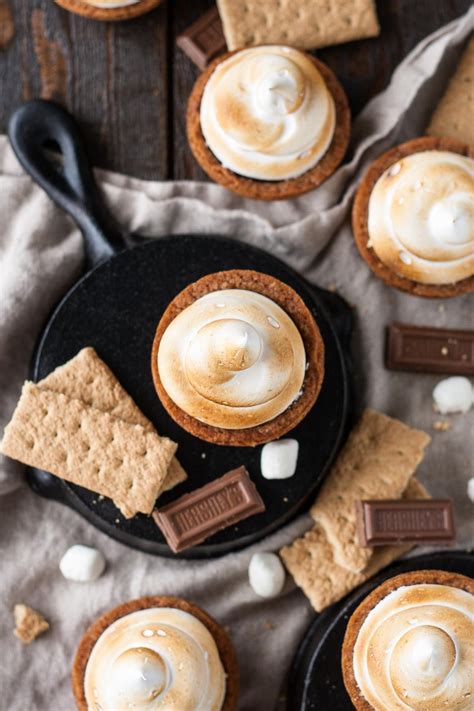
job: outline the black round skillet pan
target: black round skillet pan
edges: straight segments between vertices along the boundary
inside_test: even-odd
[[[37,100],[24,104],[13,114],[9,127],[9,136],[16,155],[25,169],[59,206],[69,214],[83,232],[85,250],[85,273],[59,303],[44,327],[31,363],[31,378],[36,381],[73,357],[84,346],[93,346],[161,434],[168,436],[178,443],[178,457],[189,475],[188,480],[159,498],[162,505],[244,463],[266,504],[266,511],[220,532],[202,544],[184,552],[183,557],[206,557],[220,555],[257,541],[290,520],[313,498],[332,461],[344,435],[349,406],[349,386],[346,362],[351,325],[350,310],[343,300],[331,293],[312,287],[285,265],[265,252],[227,238],[194,234],[153,240],[123,232],[105,207],[88,161],[77,125],[69,114],[54,103]],[[298,471],[292,479],[267,481],[260,474],[260,448],[222,447],[203,442],[184,431],[170,419],[155,394],[149,363],[155,327],[170,300],[188,284],[209,273],[234,268],[248,268],[274,275],[296,289],[313,313],[319,325],[326,346],[326,376],[320,396],[313,410],[291,434],[300,444]],[[170,555],[170,550],[152,519],[140,514],[126,521],[109,499],[100,499],[93,493],[41,471],[30,469],[27,476],[33,491],[71,506],[98,528],[125,544],[155,554]],[[44,150],[52,141],[62,153],[61,165]]]

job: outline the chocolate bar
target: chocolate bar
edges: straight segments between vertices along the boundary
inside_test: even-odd
[[[252,481],[245,467],[241,466],[214,480],[202,487],[185,495],[165,506],[154,511],[153,518],[165,537],[169,546],[175,553],[200,543],[213,534],[250,516],[265,510],[265,506]]]
[[[226,51],[226,42],[224,37],[222,25],[217,7],[214,7],[204,14],[193,24],[177,37],[176,44],[202,71],[207,66],[209,62],[220,54]]]
[[[415,326],[398,323],[393,323],[388,329],[386,355],[386,365],[388,369],[432,373],[470,375],[474,374],[474,330],[457,330]]]
[[[356,501],[357,529],[360,546],[369,547],[401,543],[434,544],[452,544],[455,540],[455,532],[452,502],[448,499],[408,500],[382,500]]]

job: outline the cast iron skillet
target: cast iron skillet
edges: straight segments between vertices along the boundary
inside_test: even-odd
[[[62,299],[45,325],[32,360],[30,377],[37,381],[74,356],[84,346],[93,346],[161,434],[169,436],[179,444],[178,457],[189,474],[189,480],[159,498],[163,504],[242,464],[246,465],[266,505],[267,510],[217,534],[201,545],[184,552],[184,557],[208,557],[223,554],[257,541],[287,522],[313,498],[343,438],[349,408],[349,385],[345,358],[352,324],[350,308],[339,297],[309,285],[293,271],[265,252],[227,238],[194,234],[152,240],[124,233],[107,210],[93,176],[76,123],[66,111],[54,103],[34,99],[14,112],[9,125],[9,136],[16,155],[25,169],[58,205],[69,214],[83,232],[85,250],[85,274]],[[184,431],[168,416],[155,393],[149,363],[155,327],[169,301],[185,286],[208,273],[233,268],[248,268],[274,275],[297,290],[317,320],[326,346],[326,374],[322,390],[315,407],[292,433],[300,443],[298,475],[284,481],[267,481],[261,477],[259,464],[260,448],[220,447],[203,442]],[[170,555],[170,551],[152,519],[140,514],[126,521],[109,499],[99,500],[95,494],[41,471],[30,469],[27,475],[34,492],[71,506],[98,528],[125,544],[155,554]],[[44,149],[53,141],[62,153],[62,169]]]
[[[287,699],[287,711],[327,711],[332,708],[336,711],[353,711],[353,707],[344,685],[341,666],[341,651],[348,620],[356,608],[369,593],[386,580],[399,574],[417,570],[436,569],[459,573],[474,578],[474,556],[472,552],[462,551],[442,551],[414,557],[390,566],[353,592],[340,602],[317,615],[298,647],[289,677]]]

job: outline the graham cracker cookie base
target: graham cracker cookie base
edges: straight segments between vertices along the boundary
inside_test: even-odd
[[[90,19],[104,21],[120,21],[132,19],[142,15],[150,11],[161,4],[163,0],[141,0],[136,4],[123,7],[106,9],[106,8],[92,6],[81,0],[55,0],[56,4],[66,10]]]
[[[6,427],[1,445],[2,453],[27,465],[47,471],[65,480],[111,498],[127,519],[139,512],[150,514],[176,448],[175,443],[152,432],[148,432],[138,425],[132,425],[93,408],[76,399],[70,399],[59,393],[39,388],[36,384],[26,382],[11,421]]]
[[[329,542],[322,527],[317,524],[302,537],[296,539],[292,544],[281,549],[280,555],[285,565],[297,584],[308,598],[316,612],[320,612],[330,605],[338,601],[348,593],[398,558],[407,553],[414,546],[410,545],[386,545],[374,549],[363,572],[354,573],[335,562],[333,548]],[[424,499],[431,497],[419,481],[412,478],[401,498],[408,499]]]
[[[69,398],[80,400],[95,409],[100,410],[126,422],[139,425],[149,432],[157,434],[153,424],[145,416],[128,393],[121,385],[113,373],[92,347],[85,347],[77,355],[65,364],[57,368],[42,380],[37,383],[38,387],[60,393]],[[187,479],[187,475],[177,459],[173,457],[159,494],[170,489]]]
[[[398,275],[380,260],[373,249],[368,247],[369,238],[368,227],[368,209],[370,197],[375,184],[382,174],[392,165],[403,158],[414,153],[431,150],[442,150],[454,152],[474,159],[474,148],[452,138],[432,137],[425,136],[408,141],[391,149],[380,156],[372,163],[360,183],[355,196],[352,212],[352,227],[355,241],[361,255],[375,274],[387,284],[399,290],[416,296],[430,298],[447,298],[474,291],[474,275],[457,283],[444,285],[432,285],[419,283]]]
[[[88,628],[80,642],[74,658],[72,669],[72,688],[78,711],[87,711],[87,706],[84,690],[84,679],[87,662],[94,646],[100,635],[116,620],[138,610],[157,607],[170,607],[179,609],[194,616],[208,629],[215,641],[226,676],[226,691],[222,711],[232,711],[236,709],[239,690],[239,671],[237,659],[231,640],[222,627],[207,613],[195,604],[176,597],[166,596],[150,596],[138,598],[120,605],[105,613]]]
[[[228,189],[242,196],[254,199],[269,200],[278,200],[296,197],[314,189],[324,182],[336,169],[343,160],[350,137],[350,110],[346,94],[333,72],[323,63],[311,55],[307,55],[317,67],[334,99],[336,112],[336,124],[333,139],[326,153],[315,166],[298,177],[280,181],[271,181],[257,180],[238,175],[221,164],[208,147],[202,132],[200,122],[200,105],[205,86],[216,66],[236,52],[229,52],[216,58],[198,78],[189,97],[187,111],[187,134],[190,147],[197,161],[211,179]]]
[[[363,571],[372,554],[372,549],[359,546],[356,531],[356,500],[397,499],[402,495],[422,458],[430,438],[426,433],[409,427],[403,423],[376,411],[365,410],[337,458],[310,512],[314,520],[321,525],[333,549],[335,562],[354,573]]]
[[[292,0],[281,0],[277,3],[272,0],[217,0],[218,7],[228,48],[233,50],[249,46],[268,43],[281,44],[290,44],[296,47],[306,49],[323,47],[378,35],[380,30],[373,0],[299,0],[297,4]]]
[[[432,136],[444,136],[453,138],[474,145],[474,35],[472,35],[463,54],[455,72],[429,123],[426,133]]]
[[[219,445],[234,446],[254,446],[279,438],[292,429],[305,417],[317,400],[324,377],[324,344],[318,327],[313,316],[299,295],[290,287],[274,277],[251,270],[229,270],[211,274],[202,278],[188,286],[176,296],[166,309],[157,327],[151,355],[151,366],[154,384],[161,402],[169,414],[181,427],[200,439]],[[218,428],[206,424],[187,414],[173,402],[164,389],[159,375],[157,361],[159,347],[164,331],[179,313],[204,295],[222,289],[244,289],[264,295],[276,302],[293,320],[302,336],[308,365],[303,386],[302,395],[282,413],[271,421],[257,426],[239,430]]]
[[[342,647],[342,670],[345,687],[357,711],[373,711],[373,706],[362,696],[356,681],[353,668],[353,654],[356,641],[363,622],[374,607],[389,594],[403,586],[422,584],[436,584],[454,587],[467,591],[474,595],[474,580],[461,574],[437,570],[421,570],[401,574],[389,579],[373,590],[360,604],[349,619]]]

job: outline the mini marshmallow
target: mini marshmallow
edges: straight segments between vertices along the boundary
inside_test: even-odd
[[[474,503],[474,477],[468,480],[467,487],[467,494],[470,500]]]
[[[281,562],[276,554],[267,552],[263,552],[254,554],[250,561],[248,572],[250,585],[256,594],[265,598],[269,598],[277,596],[283,588],[285,580],[285,571]]]
[[[296,471],[296,467],[299,447],[298,441],[294,439],[281,439],[283,440],[273,441],[265,444],[261,453],[261,472],[263,477],[267,479],[284,479],[292,477]]]
[[[444,379],[437,384],[433,391],[433,397],[436,411],[442,414],[456,413],[460,412],[465,414],[470,408],[474,399],[474,393],[470,382],[466,377],[457,376]]]
[[[105,569],[106,562],[104,557],[100,551],[94,548],[82,545],[72,545],[63,556],[59,564],[60,571],[66,579],[78,582],[89,582],[98,579]]]

